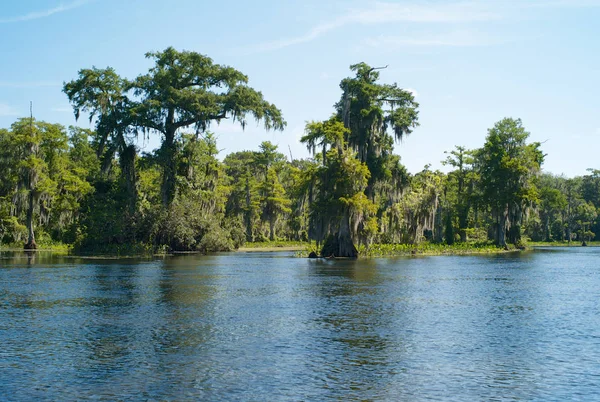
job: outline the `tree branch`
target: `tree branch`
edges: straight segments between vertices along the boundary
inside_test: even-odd
[[[172,125],[177,129],[183,127],[185,127],[195,123],[199,121],[199,119],[197,118],[193,118],[185,120],[184,120],[177,122],[176,122]],[[218,115],[208,116],[205,120],[204,118],[205,121],[216,120],[226,119],[226,113],[224,112]]]
[[[151,121],[143,121],[145,122],[141,122],[138,124],[134,123],[135,126],[138,126],[143,128],[144,129],[149,128],[153,130],[157,131],[164,134],[165,132],[164,128],[163,128]]]
[[[373,67],[368,70],[368,73],[373,72],[371,71],[385,69],[390,65],[385,65],[387,66],[379,67]]]

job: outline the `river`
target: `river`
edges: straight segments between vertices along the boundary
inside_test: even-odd
[[[84,259],[40,253],[31,258],[20,252],[0,252],[0,400],[132,400],[283,401],[362,400],[391,401],[600,400],[600,248],[541,249],[529,252],[479,256],[451,256],[325,261],[294,258],[291,253],[234,253],[209,256],[186,255],[154,259]]]

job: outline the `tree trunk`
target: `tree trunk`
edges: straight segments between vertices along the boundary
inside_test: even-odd
[[[571,204],[570,189],[569,191],[568,197],[567,214],[567,221],[566,232],[568,243],[570,246],[572,236],[571,227],[571,219],[572,221],[571,212]]]
[[[449,212],[446,216],[445,225],[445,236],[446,242],[449,246],[450,245],[454,244],[454,231],[452,219],[452,216]]]
[[[354,244],[351,236],[350,227],[350,222],[349,211],[347,207],[346,207],[340,223],[340,226],[338,234],[338,253],[334,257],[339,257],[358,258],[358,252]]]
[[[365,193],[368,199],[372,201],[373,203],[375,200],[375,191],[374,189],[375,183],[370,180],[366,188]]]
[[[435,243],[442,243],[443,239],[444,227],[444,223],[442,218],[443,214],[443,209],[441,203],[436,201],[437,205],[436,212],[434,213],[433,232],[433,239]]]
[[[28,242],[24,245],[24,249],[37,249],[37,245],[35,241],[35,238],[33,226],[33,220],[34,204],[35,198],[32,190],[29,194],[28,207],[26,217],[27,222],[26,223],[28,231]]]
[[[162,145],[161,155],[163,159],[163,179],[161,187],[161,194],[163,205],[168,207],[172,202],[174,200],[176,187],[175,185],[176,181],[176,155],[175,132],[175,128],[169,127],[165,135],[165,140]]]
[[[515,245],[520,246],[522,238],[521,233],[522,211],[520,207],[513,206],[513,210],[508,212],[508,225],[507,223],[508,231],[508,242]]]
[[[134,145],[129,145],[122,150],[120,154],[121,173],[126,185],[130,215],[134,215],[137,201],[137,180],[135,168],[135,159],[136,151]]]
[[[468,241],[467,235],[467,231],[466,231],[468,223],[468,207],[462,207],[460,210],[458,219],[459,221],[459,229],[460,241],[463,243]]]
[[[507,248],[506,237],[506,228],[508,217],[508,204],[504,209],[499,215],[497,239],[497,245],[504,248]]]
[[[246,226],[246,241],[251,242],[253,241],[253,229],[252,222],[251,199],[249,176],[251,173],[247,172],[246,179],[246,184],[245,188],[246,192],[245,201],[246,209],[244,213],[244,218]]]
[[[275,237],[274,235],[275,227],[275,220],[276,219],[273,218],[269,219],[269,227],[270,231],[269,235],[270,241],[274,241]]]

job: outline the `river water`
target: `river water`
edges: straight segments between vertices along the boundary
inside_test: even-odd
[[[23,253],[0,253],[0,400],[199,400],[216,401],[429,400],[484,401],[507,400],[600,400],[600,248],[556,249],[502,255],[421,257],[348,261],[323,261],[294,258],[291,253],[235,253],[210,256],[179,256],[147,260],[102,260],[61,257],[40,253],[31,258]]]

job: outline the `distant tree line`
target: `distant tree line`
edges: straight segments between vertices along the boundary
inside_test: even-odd
[[[351,66],[352,76],[340,81],[341,95],[329,120],[308,122],[301,140],[312,153],[312,158],[288,160],[273,143],[263,141],[258,150],[231,153],[220,162],[216,138],[209,128],[226,118],[245,127],[249,118],[263,123],[266,129],[282,130],[286,125],[280,110],[247,85],[249,78],[233,68],[214,64],[210,58],[193,52],[180,52],[170,48],[146,56],[155,62],[148,72],[132,80],[122,78],[112,69],[85,69],[63,87],[77,115],[87,112],[96,129],[68,128],[23,117],[0,133],[0,244],[21,244],[30,249],[57,242],[71,244],[81,251],[107,251],[137,247],[150,249],[212,251],[235,249],[246,242],[273,240],[316,241],[323,255],[356,257],[358,244],[438,242],[493,242],[500,247],[522,246],[527,238],[536,241],[590,241],[600,237],[600,170],[591,170],[583,177],[567,178],[541,172],[544,156],[538,143],[528,143],[529,134],[519,119],[503,118],[489,129],[482,148],[471,150],[457,145],[442,162],[452,170],[447,174],[427,167],[415,175],[408,173],[393,149],[394,142],[410,134],[418,125],[418,106],[412,94],[395,84],[379,84],[380,69],[362,63]],[[139,136],[159,135],[162,145],[151,153],[140,153],[134,144]]]

